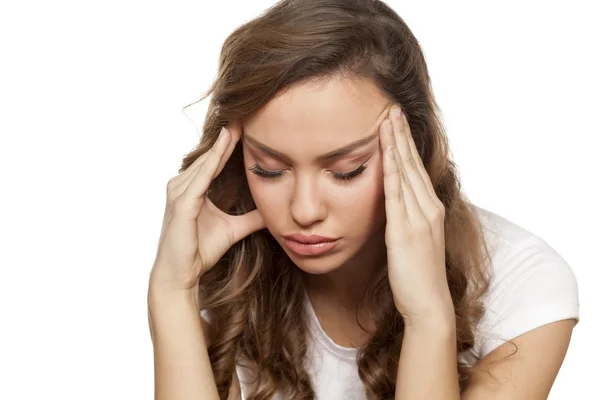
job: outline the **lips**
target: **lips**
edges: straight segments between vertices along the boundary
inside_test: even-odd
[[[339,242],[339,239],[332,240],[326,237],[320,236],[303,237],[291,236],[301,240],[309,240],[313,241],[312,243],[300,242],[295,239],[288,239],[289,235],[285,239],[284,244],[288,249],[297,254],[303,256],[320,256],[325,254],[336,248]]]
[[[313,234],[309,235],[297,234],[292,234],[288,235],[283,235],[286,239],[300,243],[307,244],[312,244],[336,241],[338,239],[329,237]]]

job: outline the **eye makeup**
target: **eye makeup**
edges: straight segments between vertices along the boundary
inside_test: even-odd
[[[364,172],[368,165],[362,164],[356,169],[347,173],[343,173],[339,172],[331,171],[334,179],[342,181],[347,181],[352,179],[358,176]],[[257,164],[255,164],[249,168],[250,171],[259,176],[263,178],[272,179],[280,177],[283,175],[284,170],[278,171],[269,171],[264,169]]]

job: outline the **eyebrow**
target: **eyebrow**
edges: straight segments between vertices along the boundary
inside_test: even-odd
[[[316,158],[320,162],[328,161],[330,160],[339,158],[350,153],[354,150],[364,146],[368,144],[380,135],[378,128],[375,133],[346,145],[340,148],[319,156]],[[269,147],[244,133],[242,138],[262,151],[272,156],[289,162],[290,158],[286,155]]]

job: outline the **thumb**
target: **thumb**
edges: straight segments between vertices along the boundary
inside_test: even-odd
[[[254,210],[242,215],[232,217],[234,221],[232,221],[233,231],[233,237],[234,243],[236,243],[243,238],[254,232],[267,227],[261,215],[257,209]]]

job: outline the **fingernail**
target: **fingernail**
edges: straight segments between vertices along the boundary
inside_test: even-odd
[[[392,113],[394,117],[399,119],[401,116],[401,108],[397,106],[394,106],[392,110]]]
[[[394,150],[393,146],[389,146],[386,150],[386,152],[385,152],[387,157],[392,160],[394,159]]]

